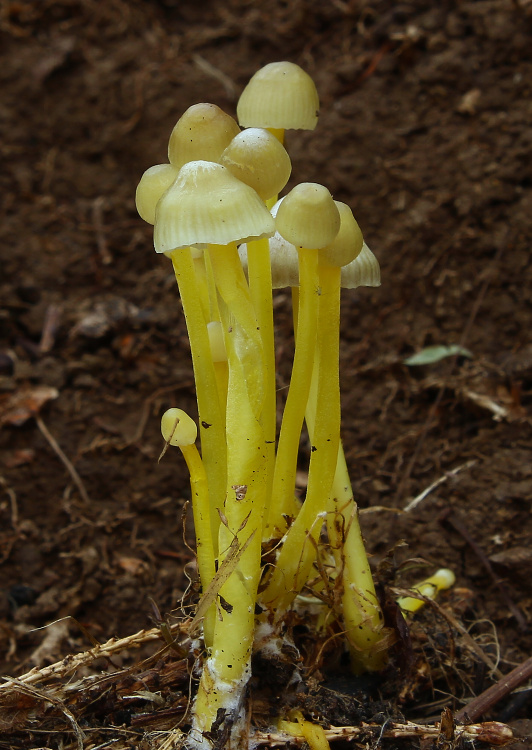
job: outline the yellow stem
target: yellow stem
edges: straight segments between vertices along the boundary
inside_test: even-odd
[[[226,484],[226,447],[225,422],[221,410],[206,324],[201,305],[196,275],[190,249],[185,248],[172,251],[170,255],[179,289],[189,335],[198,403],[202,456],[208,480],[210,504],[210,517],[213,543],[216,555],[217,549],[218,525],[218,516],[215,508],[220,505],[225,494]]]
[[[193,262],[197,280],[199,297],[204,317],[206,321],[211,320],[209,306],[209,297],[205,264],[204,257],[202,256],[197,258],[193,258]]]
[[[215,373],[222,412],[224,420],[224,427],[225,425],[228,384],[228,363],[224,360],[219,362],[214,362]]]
[[[248,242],[247,248],[249,285],[251,299],[255,310],[264,352],[264,366],[265,392],[262,421],[266,443],[266,495],[270,497],[273,478],[273,473],[275,462],[276,416],[276,387],[272,289],[271,267],[268,238],[260,240]]]
[[[277,138],[281,144],[284,144],[284,139],[285,129],[283,128],[266,128],[269,132]]]
[[[284,533],[286,526],[284,516],[292,516],[295,511],[294,495],[298,453],[302,426],[309,393],[315,347],[318,312],[318,299],[317,250],[299,249],[300,292],[299,296],[298,327],[291,379],[282,420],[275,465],[268,528],[270,536],[275,536],[278,532]]]
[[[339,329],[340,269],[319,266],[319,283],[317,339],[317,348],[319,359],[318,388],[318,401],[320,408],[317,415],[312,445],[306,498],[296,519],[286,534],[275,569],[267,588],[260,598],[271,607],[276,607],[275,617],[279,620],[307,580],[315,557],[315,545],[308,540],[309,535],[317,542],[323,524],[336,468],[340,427],[339,358]],[[305,334],[305,323],[302,315],[303,283],[300,287],[300,309],[296,350]],[[312,359],[308,371],[309,389],[312,370]],[[308,390],[303,404],[306,408],[308,397]]]
[[[242,331],[235,344],[238,348],[236,353],[243,365],[250,403],[257,419],[261,419],[265,391],[264,374],[265,368],[263,346],[255,311],[252,303],[248,284],[244,274],[235,242],[228,245],[209,245],[209,256],[218,293],[227,307],[230,317],[225,328],[231,329],[237,324]]]
[[[192,503],[196,540],[198,569],[203,592],[205,591],[214,577],[216,571],[214,546],[211,527],[209,493],[207,477],[204,465],[195,444],[180,447],[187,464],[190,476]],[[204,633],[205,643],[208,648],[212,645],[215,609],[212,605],[204,621]]]
[[[343,571],[342,613],[354,671],[375,671],[383,668],[387,658],[386,650],[378,646],[385,634],[381,609],[378,601],[359,523],[357,506],[354,499],[342,445],[339,441],[334,479],[328,507],[327,521],[329,540],[335,557],[337,569]],[[318,400],[318,371],[321,366],[321,356],[315,360],[306,415],[306,420],[311,440],[315,430],[317,405],[322,403]],[[323,280],[323,268],[320,266],[320,280]]]
[[[261,542],[262,516],[266,498],[264,433],[249,396],[250,379],[255,371],[253,358],[242,359],[240,352],[249,337],[225,303],[221,307],[229,366],[229,375],[227,405],[227,488],[219,539],[219,562],[222,564],[236,536],[240,548],[250,540],[231,574],[220,590],[211,654],[205,664],[196,700],[194,729],[202,732],[209,731],[221,708],[231,713],[240,709],[249,675],[251,654],[254,634],[256,594],[261,572]],[[246,371],[246,367],[251,364],[252,372]],[[229,326],[228,317],[233,321]]]

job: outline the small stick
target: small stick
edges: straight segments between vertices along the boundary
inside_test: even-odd
[[[532,676],[532,657],[530,657],[508,674],[504,676],[478,696],[473,699],[465,706],[456,713],[455,718],[457,722],[470,721],[475,721],[495,704]]]
[[[52,304],[46,310],[44,322],[39,345],[39,350],[40,354],[48,353],[53,348],[61,314],[61,310],[59,306]]]
[[[521,631],[524,632],[528,630],[528,624],[524,616],[521,611],[513,601],[495,573],[489,560],[479,545],[472,537],[456,514],[453,516],[449,508],[448,511],[441,517],[440,522],[448,522],[463,538],[471,547],[492,579],[499,591],[504,602],[515,618]]]
[[[420,494],[408,502],[404,509],[404,512],[409,512],[419,505],[435,488],[449,479],[449,477],[457,475],[462,470],[470,468],[478,462],[475,460],[471,460],[447,472],[422,491]]]
[[[326,738],[329,742],[337,740],[352,740],[358,737],[372,735],[379,731],[379,738],[423,738],[437,740],[441,735],[441,728],[439,722],[432,726],[420,725],[412,722],[400,723],[390,722],[382,726],[375,724],[363,724],[360,726],[332,727],[324,730]],[[504,724],[497,722],[486,722],[456,727],[456,739],[487,741],[493,745],[504,745],[514,738],[511,728]],[[277,731],[273,732],[256,732],[253,736],[254,744],[259,746],[280,747],[291,745],[301,746],[304,742],[304,737],[295,737],[282,732]]]
[[[35,415],[35,419],[39,429],[54,451],[63,463],[73,481],[77,487],[84,502],[88,505],[92,504],[81,478],[73,465],[49,431],[39,415]]]
[[[105,203],[105,199],[103,196],[99,196],[93,201],[92,208],[92,221],[95,232],[98,251],[101,260],[104,265],[108,265],[114,260],[108,248],[103,221],[103,210]]]

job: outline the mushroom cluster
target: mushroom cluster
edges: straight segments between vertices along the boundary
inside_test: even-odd
[[[195,448],[197,426],[182,410],[172,408],[163,415],[161,430],[167,445],[179,445],[190,472],[199,575],[204,598],[202,674],[195,702],[188,745],[210,748],[213,729],[225,729],[230,745],[237,747],[247,726],[245,699],[254,648],[281,655],[290,614],[302,606],[310,587],[318,613],[315,626],[324,640],[333,629],[344,631],[354,671],[379,670],[385,665],[389,635],[384,625],[365,551],[340,436],[339,340],[341,287],[379,286],[379,264],[365,243],[349,206],[335,201],[325,186],[303,182],[278,201],[291,174],[291,161],[283,145],[285,129],[315,129],[319,104],[313,80],[295,63],[270,63],[253,76],[237,104],[238,123],[214,104],[195,104],[184,113],[171,133],[167,163],[148,168],[137,187],[136,202],[140,216],[154,226],[154,249],[170,258],[177,281],[190,340],[198,405],[201,453]],[[273,288],[292,287],[295,341],[292,375],[279,426],[277,422]],[[297,501],[295,489],[299,446],[305,423],[311,446],[305,501]],[[263,549],[277,549],[274,564],[262,562]]]

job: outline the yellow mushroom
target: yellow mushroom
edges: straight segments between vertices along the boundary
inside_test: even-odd
[[[163,193],[167,190],[177,177],[178,170],[170,164],[159,164],[151,167],[145,171],[137,187],[135,199],[137,211],[142,219],[148,223],[153,225],[155,221],[156,206]]]
[[[206,103],[197,103],[186,110],[176,124],[169,139],[168,154],[170,164],[178,169],[188,162],[199,160],[218,162],[223,151],[234,137],[240,132],[240,128],[234,119],[214,104]]]
[[[237,107],[237,117],[241,126],[269,128],[282,143],[285,129],[299,129],[312,130],[316,127],[319,109],[319,97],[313,80],[299,65],[284,61],[269,63],[253,75],[240,97]]]
[[[197,436],[197,425],[186,412],[177,408],[171,408],[164,413],[161,420],[161,433],[167,444],[179,447],[186,461],[190,476],[193,512],[196,538],[198,568],[203,591],[205,591],[215,574],[215,555],[211,529],[209,491],[206,472],[195,443]],[[211,609],[204,624],[204,630],[205,640],[208,645],[212,644],[215,610]]]
[[[283,516],[292,514],[299,441],[309,394],[317,339],[321,338],[318,322],[319,279],[318,272],[319,249],[332,243],[340,227],[340,215],[329,191],[321,185],[305,183],[294,188],[283,200],[276,214],[276,228],[281,235],[298,248],[300,292],[295,354],[291,379],[282,421],[274,475],[269,525],[272,531],[283,523]],[[269,584],[262,596],[264,601],[277,608],[276,616],[280,616],[307,579],[314,555],[313,547],[306,537],[310,534],[317,540],[324,519],[319,516],[325,511],[334,475],[339,437],[339,386],[337,391],[324,407],[325,418],[317,426],[311,459],[306,499],[298,516],[288,531]],[[339,358],[332,350],[339,342],[321,342],[332,348],[329,354],[335,362]]]

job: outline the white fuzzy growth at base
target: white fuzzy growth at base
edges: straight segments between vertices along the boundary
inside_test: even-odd
[[[281,657],[282,653],[281,647],[283,643],[272,624],[265,622],[260,622],[256,628],[255,632],[254,647],[254,651],[260,651],[269,655]]]
[[[246,687],[251,675],[249,662],[240,678],[231,682],[223,681],[217,676],[213,658],[209,657],[204,663],[202,680],[212,685],[208,692],[212,693],[218,709],[225,709],[225,720],[232,723],[229,746],[235,748],[240,747],[239,739],[242,737],[247,725],[244,703]],[[192,726],[185,745],[192,750],[212,750],[212,742],[203,736],[203,732],[208,731],[212,728],[204,725],[204,717],[197,715],[195,706]]]

